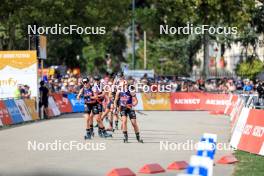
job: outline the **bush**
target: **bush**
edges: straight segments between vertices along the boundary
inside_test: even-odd
[[[243,61],[238,64],[236,68],[236,74],[242,77],[246,77],[250,79],[254,79],[258,74],[264,70],[264,64],[261,60],[257,59],[253,59],[251,60]]]

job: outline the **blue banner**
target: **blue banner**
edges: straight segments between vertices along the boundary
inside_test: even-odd
[[[80,100],[77,100],[76,96],[78,95],[72,93],[70,94],[68,94],[68,98],[72,106],[73,113],[74,112],[83,112],[85,111],[84,100],[82,97]]]
[[[4,102],[7,108],[9,113],[11,116],[13,123],[14,124],[23,122],[23,119],[17,106],[16,105],[14,100],[5,100]]]

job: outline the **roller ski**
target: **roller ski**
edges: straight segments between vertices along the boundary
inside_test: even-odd
[[[123,132],[124,136],[123,141],[124,143],[128,143],[128,136],[127,131],[125,131]]]

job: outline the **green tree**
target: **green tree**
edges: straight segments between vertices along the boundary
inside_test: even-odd
[[[254,79],[257,75],[258,74],[263,71],[264,67],[264,63],[261,60],[257,59],[251,59],[253,60],[249,60],[243,61],[237,65],[236,70],[237,75],[241,76],[242,77],[251,78],[249,79]]]

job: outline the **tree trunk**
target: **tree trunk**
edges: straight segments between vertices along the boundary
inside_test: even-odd
[[[204,34],[203,45],[203,54],[204,52],[203,58],[204,62],[203,63],[203,77],[206,78],[209,76],[209,38],[208,34]]]

